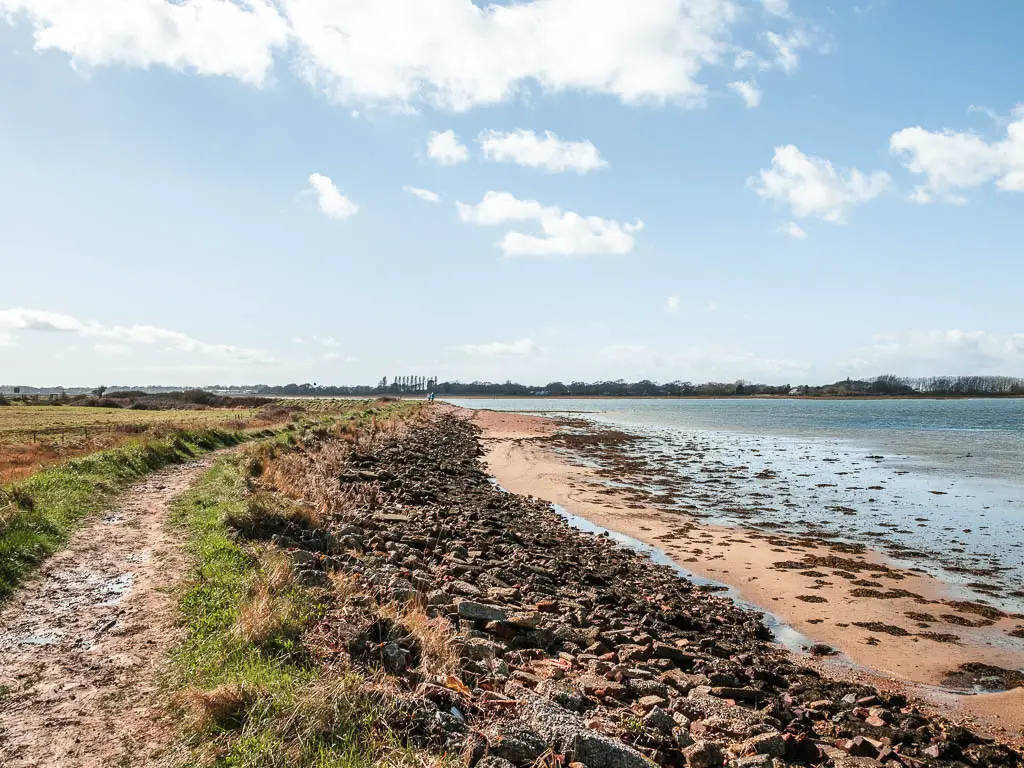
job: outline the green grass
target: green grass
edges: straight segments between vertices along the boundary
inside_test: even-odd
[[[81,520],[105,508],[117,493],[147,474],[169,465],[182,462],[202,453],[236,444],[252,436],[243,433],[212,429],[180,432],[162,439],[143,442],[136,441],[115,449],[95,453],[45,469],[19,482],[0,488],[0,602],[8,597],[23,579],[48,556],[64,545]]]
[[[420,765],[398,737],[380,725],[386,702],[367,693],[363,681],[356,673],[321,667],[302,648],[301,630],[320,618],[330,595],[288,584],[275,596],[277,610],[285,612],[300,632],[256,643],[243,640],[237,632],[238,618],[257,585],[266,581],[268,552],[231,535],[225,520],[245,514],[249,494],[241,457],[229,457],[217,463],[194,488],[179,499],[172,519],[185,530],[193,566],[179,603],[186,637],[173,654],[172,677],[167,683],[182,703],[184,738],[197,765],[204,750],[216,749],[215,765],[236,768],[370,768],[374,766]],[[227,718],[189,716],[189,707],[222,690],[241,692],[244,703]]]

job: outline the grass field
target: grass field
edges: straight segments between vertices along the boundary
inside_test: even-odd
[[[157,439],[178,431],[219,429],[234,431],[270,426],[287,420],[291,414],[284,409],[216,408],[197,410],[137,410],[117,408],[35,405],[12,405],[0,407],[0,484],[24,478],[47,466],[72,458],[118,447],[133,439]]]

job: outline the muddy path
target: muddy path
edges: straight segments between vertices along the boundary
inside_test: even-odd
[[[74,536],[68,547],[45,562],[38,575],[0,608],[0,765],[15,768],[42,765],[68,767],[160,765],[162,748],[169,742],[169,725],[155,720],[153,704],[158,667],[176,638],[172,589],[187,568],[181,537],[168,527],[169,504],[217,459],[210,455],[154,474],[125,492],[106,514],[90,521]]]

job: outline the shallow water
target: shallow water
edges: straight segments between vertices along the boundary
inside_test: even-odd
[[[582,400],[472,399],[450,401],[471,408],[555,414],[567,412],[649,438],[638,448],[650,461],[643,488],[672,498],[661,506],[683,508],[711,522],[768,528],[865,544],[944,580],[966,598],[982,598],[1007,610],[1022,611],[1024,602],[1024,400],[625,400]]]

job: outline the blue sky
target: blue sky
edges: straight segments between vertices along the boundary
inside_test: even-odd
[[[831,3],[772,0],[548,0],[491,6],[454,0],[92,0],[86,14],[75,0],[0,0],[0,384],[372,382],[399,373],[533,382],[603,378],[820,382],[850,375],[980,373],[1024,375],[1023,236],[1024,226],[1024,61],[1019,44],[1024,4],[926,1]]]

